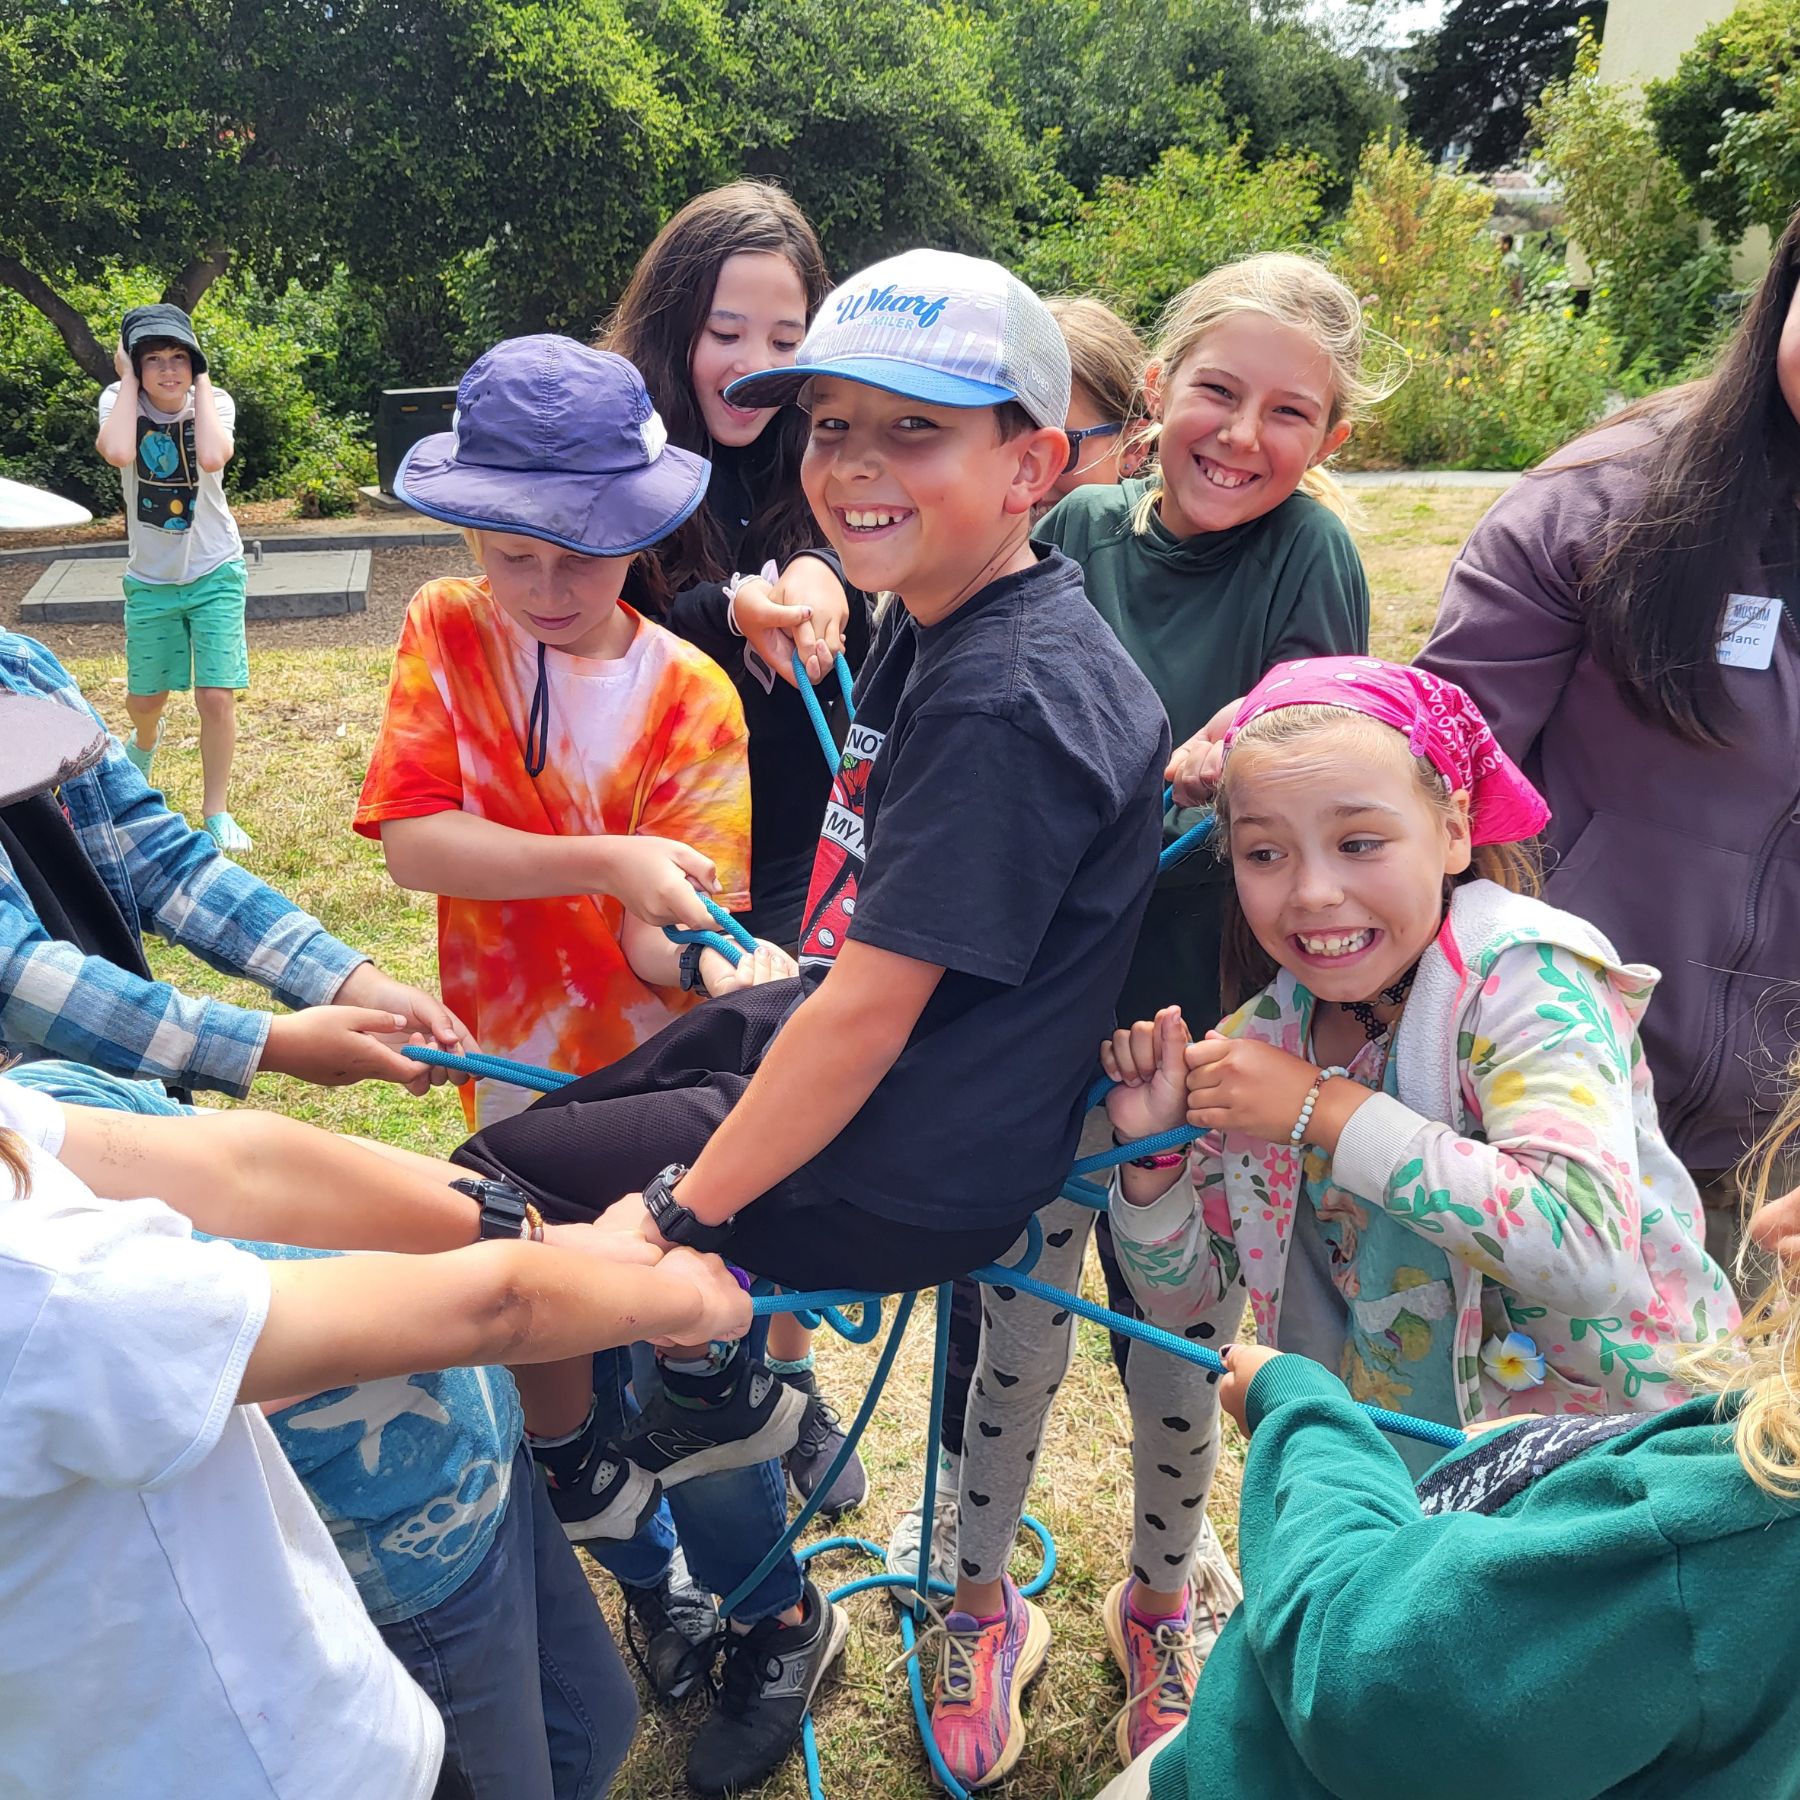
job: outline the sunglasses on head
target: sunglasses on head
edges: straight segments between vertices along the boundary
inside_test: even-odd
[[[1122,422],[1106,422],[1087,427],[1064,431],[1070,448],[1065,473],[1075,472],[1081,453],[1081,445],[1087,439],[1121,434],[1125,427]]]

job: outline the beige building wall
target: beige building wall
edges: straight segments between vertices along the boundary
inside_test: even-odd
[[[1735,10],[1739,0],[1609,0],[1598,74],[1603,82],[1640,90],[1647,82],[1673,75],[1680,59],[1707,27],[1719,22]],[[1733,252],[1733,276],[1746,283],[1757,281],[1767,267],[1771,252],[1770,236],[1764,227],[1754,227]]]
[[[1601,81],[1641,89],[1648,81],[1672,76],[1683,53],[1690,48],[1703,30],[1730,15],[1739,0],[1610,0],[1602,45],[1599,72]]]

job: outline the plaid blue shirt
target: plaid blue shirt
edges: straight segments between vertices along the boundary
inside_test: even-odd
[[[219,853],[212,839],[171,812],[129,761],[115,738],[101,764],[64,785],[60,794],[82,846],[134,932],[153,931],[224,973],[252,979],[295,1008],[329,1002],[352,970],[368,959],[331,936],[317,920]],[[243,1096],[256,1072],[268,1030],[269,1014],[183,994],[165,983],[146,980],[48,936],[8,857],[0,851],[0,1055],[61,1057],[119,1073]],[[68,673],[46,647],[27,637],[0,629],[0,691],[50,698],[97,718]]]

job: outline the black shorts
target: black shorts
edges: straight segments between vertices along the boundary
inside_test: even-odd
[[[451,1160],[491,1178],[510,1180],[530,1196],[550,1220],[590,1221],[625,1194],[640,1191],[668,1163],[692,1164],[741,1095],[795,1001],[796,982],[779,982],[720,996],[684,1015],[618,1062],[546,1095],[526,1111],[483,1128],[454,1152]],[[1003,1256],[1024,1228],[1023,1219],[961,1230],[941,1230],[885,1219],[816,1186],[802,1168],[741,1211],[721,1254],[745,1269],[796,1291],[835,1287],[894,1292],[937,1285]]]

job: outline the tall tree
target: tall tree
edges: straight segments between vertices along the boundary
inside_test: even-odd
[[[1527,109],[1551,82],[1564,80],[1573,68],[1580,24],[1585,18],[1597,36],[1603,27],[1608,0],[1454,0],[1437,29],[1418,35],[1402,59],[1407,125],[1412,136],[1437,158],[1460,147],[1472,168],[1490,171],[1519,161],[1529,136]]]
[[[21,200],[0,217],[0,279],[51,319],[76,362],[98,381],[111,379],[111,346],[62,291],[122,260],[164,272],[166,298],[191,308],[219,273],[236,264],[274,281],[324,279],[338,261],[378,281],[460,254],[480,255],[495,307],[510,329],[589,325],[662,215],[723,166],[721,110],[739,78],[718,0],[546,0],[192,0],[175,8],[148,0],[9,0],[0,17],[0,160]]]
[[[980,254],[1008,248],[1018,214],[1034,206],[1043,159],[1027,141],[998,77],[1001,49],[993,21],[958,4],[897,0],[736,0],[732,20],[747,69],[741,154],[745,171],[774,178],[786,186],[817,227],[833,268],[840,273],[920,241]]]
[[[1322,166],[1328,198],[1346,195],[1361,147],[1370,135],[1393,122],[1393,102],[1359,59],[1341,50],[1285,0],[1108,0],[986,0],[1003,29],[1007,85],[1030,132],[1052,143],[1061,172],[1086,195],[1108,176],[1134,179],[1154,167],[1167,147],[1187,148],[1203,156],[1238,141],[1252,165],[1284,152],[1310,154]]]
[[[1778,235],[1800,199],[1800,5],[1793,0],[1753,0],[1701,34],[1669,80],[1650,84],[1645,108],[1659,141],[1689,185],[1696,208],[1732,242],[1752,223],[1761,223]]]

